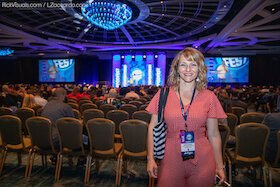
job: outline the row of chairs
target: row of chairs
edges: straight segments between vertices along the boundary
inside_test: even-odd
[[[120,127],[120,131],[123,144],[114,142],[115,127],[115,123],[108,119],[100,118],[92,119],[87,122],[86,127],[89,139],[89,152],[84,148],[83,141],[83,125],[78,119],[66,117],[57,120],[56,124],[59,134],[59,148],[55,147],[52,141],[52,129],[50,120],[43,117],[32,117],[26,120],[27,129],[30,135],[30,139],[22,136],[21,129],[21,122],[18,117],[9,115],[0,116],[0,128],[2,144],[2,155],[0,163],[0,175],[1,175],[8,152],[17,152],[20,156],[20,153],[29,150],[28,160],[24,176],[30,178],[36,153],[42,155],[42,165],[47,167],[47,155],[57,155],[57,160],[55,172],[55,181],[59,180],[64,156],[87,156],[86,166],[84,180],[85,184],[89,182],[91,170],[91,159],[115,159],[117,163],[116,174],[116,185],[120,187],[122,172],[123,162],[127,163],[128,159],[146,160],[146,140],[148,124],[144,121],[131,119],[121,122]],[[18,157],[20,162],[21,157]]]

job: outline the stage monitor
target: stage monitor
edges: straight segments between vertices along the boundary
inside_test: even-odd
[[[75,60],[73,59],[41,59],[43,60],[39,60],[39,82],[74,82],[75,80]]]
[[[249,67],[249,58],[247,57],[206,57],[205,59],[205,63],[207,67],[208,71],[207,74],[208,82],[217,83],[247,83],[248,81]]]

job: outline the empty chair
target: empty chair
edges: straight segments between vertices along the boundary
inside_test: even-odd
[[[238,119],[237,115],[236,115],[232,113],[227,113],[226,112],[227,116],[228,125],[230,129],[230,135],[234,136],[235,134],[235,127],[236,127],[238,123]]]
[[[121,101],[126,103],[127,104],[134,99],[130,98],[127,98],[125,97],[121,99]]]
[[[16,111],[16,115],[21,119],[22,125],[22,132],[26,135],[28,135],[28,133],[25,123],[28,118],[35,116],[35,111],[33,109],[24,107],[25,108],[20,108]]]
[[[60,146],[58,155],[57,156],[57,160],[55,176],[55,181],[58,181],[60,177],[61,169],[63,161],[63,156],[74,156],[78,157],[81,156],[85,156],[85,153],[83,145],[83,127],[82,123],[78,120],[74,118],[69,117],[66,117],[59,119],[56,121],[56,125],[59,133]]]
[[[95,103],[98,107],[99,109],[100,107],[104,102],[103,100],[98,100],[96,101],[95,102]]]
[[[147,102],[147,99],[146,99],[142,97],[138,99],[135,99],[135,101],[139,101],[143,103],[143,104]]]
[[[9,152],[16,152],[18,156],[18,165],[22,164],[21,163],[21,153],[25,151],[30,147],[31,143],[29,138],[26,138],[22,136],[22,132],[21,121],[18,117],[10,115],[2,115],[4,116],[0,116],[0,129],[2,141],[2,146],[4,150],[2,152],[0,164],[0,175],[2,174],[3,166],[4,166],[8,151]]]
[[[43,109],[43,107],[39,108],[36,112],[36,116],[41,116]]]
[[[263,168],[263,173],[264,183],[267,187],[267,181],[266,177],[267,165],[265,159],[265,154],[266,146],[270,131],[266,125],[260,123],[256,123],[250,122],[252,123],[245,123],[238,125],[235,129],[236,142],[236,146],[235,150],[228,151],[228,156],[229,170],[229,180],[232,181],[232,165],[235,165],[235,168],[238,168],[242,166],[253,167],[259,167]]]
[[[27,163],[25,176],[29,176],[27,177],[30,178],[34,161],[36,153],[37,154],[41,154],[42,156],[42,164],[44,167],[47,166],[47,155],[56,155],[57,151],[54,146],[52,139],[52,131],[51,122],[48,118],[41,117],[35,116],[37,117],[32,117],[26,120],[26,126],[30,136],[31,140],[31,148],[29,152],[28,165]]]
[[[79,110],[75,109],[72,108],[72,110],[74,114],[75,118],[80,120],[81,118],[81,114]]]
[[[244,111],[247,112],[248,105],[246,105],[248,104],[244,102],[239,100],[232,100],[231,104],[232,102],[232,107],[241,107],[246,110]]]
[[[104,118],[104,112],[98,109],[88,109],[84,111],[83,116],[83,122],[84,126],[86,124],[88,120],[96,118]]]
[[[139,110],[146,110],[146,109],[148,105],[149,104],[144,104],[140,106]]]
[[[68,98],[67,101],[69,103],[73,103],[77,104],[77,100],[73,98]]]
[[[134,101],[130,101],[129,104],[132,104],[136,106],[137,108],[138,111],[140,107],[140,106],[144,104],[145,103],[143,103],[139,101],[133,100]]]
[[[96,104],[90,103],[85,103],[81,105],[80,108],[81,113],[83,113],[85,110],[90,109],[98,109],[98,106]]]
[[[229,136],[230,132],[230,128],[226,125],[219,124],[218,126],[221,138],[222,146],[222,153],[223,161],[225,164],[226,160],[226,151],[225,153],[227,143]],[[228,181],[230,182],[231,185],[232,183],[232,181]]]
[[[147,122],[149,125],[152,115],[150,113],[144,110],[140,110],[142,111],[137,111],[133,113],[132,117],[133,119],[137,119]]]
[[[265,113],[257,112],[247,112],[249,113],[245,113],[240,116],[240,124],[244,123],[253,122],[258,123],[262,123],[262,121],[263,121],[266,114]]]
[[[73,109],[79,110],[79,105],[77,103],[73,103],[69,102],[71,103],[68,102],[68,106],[69,104],[72,108]]]
[[[5,115],[13,115],[13,113],[12,109],[11,109],[7,107],[0,107],[0,116]]]
[[[118,158],[119,172],[118,170],[117,186],[120,186],[121,182],[121,177],[122,173],[123,161],[125,165],[126,166],[127,166],[127,160],[146,160],[147,153],[146,146],[147,137],[148,125],[146,122],[139,120],[132,119],[121,122],[120,126],[120,130],[122,138],[122,150]],[[126,169],[128,167],[123,167]]]
[[[107,112],[109,112],[111,110],[116,110],[117,109],[116,106],[115,106],[111,104],[103,104],[101,105],[100,106],[100,110],[102,110],[103,111],[105,116],[106,116]]]
[[[238,118],[238,124],[240,124],[240,117],[242,114],[246,113],[246,110],[244,108],[240,107],[232,107],[232,113],[236,115]]]
[[[114,143],[115,126],[114,122],[108,119],[102,118],[96,118],[88,121],[86,125],[87,130],[89,137],[90,142],[89,147],[90,152],[88,156],[87,157],[86,172],[85,177],[85,183],[88,183],[90,176],[91,164],[91,160],[92,158],[96,159],[96,165],[98,170],[98,159],[113,159],[117,161],[118,154],[120,153],[122,144],[120,143]],[[118,167],[117,169],[116,178],[117,180],[118,172]]]
[[[84,100],[80,100],[78,103],[79,106],[81,106],[86,103],[91,103],[92,105],[92,101],[88,99]]]
[[[121,110],[112,110],[108,112],[106,118],[112,120],[115,124],[115,138],[121,138],[119,130],[119,125],[121,122],[129,119],[129,115],[128,112]]]
[[[272,171],[274,170],[278,171],[276,172],[279,173],[279,168],[280,152],[280,129],[277,133],[277,151],[276,156],[273,163],[272,167],[269,167],[269,177],[270,187],[274,186],[271,184],[273,184],[272,181],[273,177],[272,175]]]
[[[136,106],[131,104],[125,104],[121,105],[120,109],[125,111],[129,113],[130,120],[132,118],[132,114],[138,110]]]

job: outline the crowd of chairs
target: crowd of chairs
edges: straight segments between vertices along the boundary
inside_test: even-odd
[[[272,172],[273,168],[278,166],[278,162],[280,157],[280,130],[277,135],[278,137],[277,145],[278,143],[278,150],[277,155],[273,164],[267,162],[265,156],[268,139],[270,134],[270,130],[268,126],[263,123],[266,114],[259,112],[246,112],[244,108],[240,107],[236,107],[237,109],[236,111],[234,106],[232,112],[233,113],[227,113],[227,125],[223,124],[219,124],[219,130],[221,135],[222,143],[222,150],[224,163],[228,169],[227,172],[228,180],[231,185],[233,184],[233,176],[238,174],[239,169],[246,168],[250,170],[251,172],[256,173],[255,177],[261,179],[261,175],[265,187],[272,186]]]
[[[146,148],[146,139],[148,124],[151,118],[150,114],[144,110],[143,106],[147,106],[147,99],[139,100],[134,100],[125,98],[123,104],[118,108],[111,104],[106,104],[96,101],[94,103],[88,99],[83,99],[78,102],[73,99],[69,99],[68,103],[72,108],[76,118],[65,117],[57,120],[56,124],[59,135],[59,145],[54,145],[52,141],[52,129],[50,120],[41,116],[32,109],[28,108],[20,108],[14,113],[10,108],[0,107],[0,120],[1,142],[0,176],[3,170],[8,152],[16,152],[18,156],[18,164],[21,165],[21,153],[28,153],[28,158],[24,175],[27,179],[31,177],[35,156],[38,154],[42,156],[42,163],[43,167],[48,166],[48,157],[55,155],[57,159],[55,169],[54,180],[59,182],[64,158],[80,157],[86,159],[84,179],[84,183],[88,184],[90,179],[91,173],[92,159],[95,160],[96,171],[99,169],[99,159],[112,159],[116,161],[116,177],[115,182],[118,187],[121,183],[122,171],[127,171],[127,160],[146,160],[147,153]],[[84,135],[88,136],[88,140],[86,144]]]

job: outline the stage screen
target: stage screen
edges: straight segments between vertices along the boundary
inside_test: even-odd
[[[205,60],[205,65],[206,63],[208,69],[207,76],[209,82],[218,83],[247,83],[248,81],[249,65],[249,58],[247,57],[206,57]]]
[[[39,60],[39,82],[74,82],[75,80],[75,63],[74,59],[41,59],[43,60]]]

